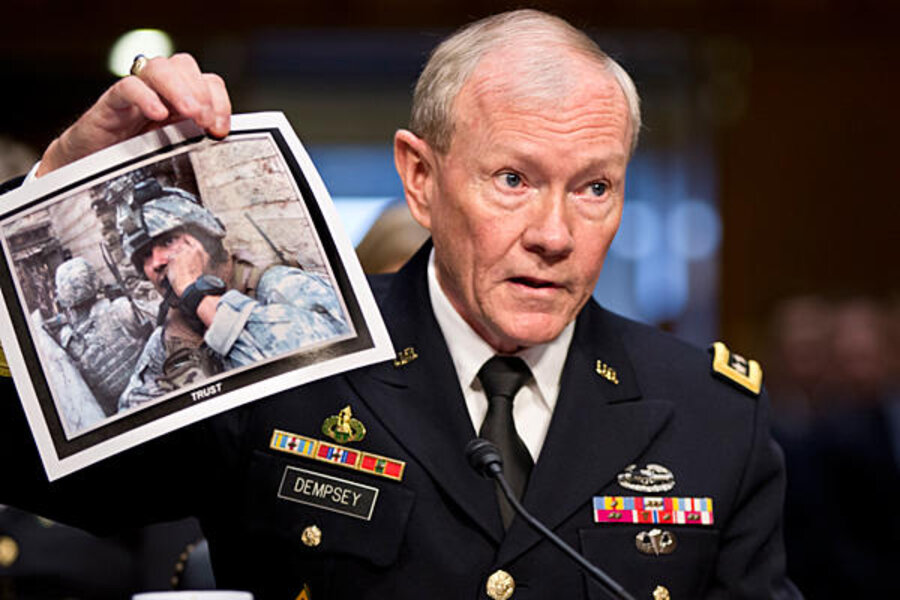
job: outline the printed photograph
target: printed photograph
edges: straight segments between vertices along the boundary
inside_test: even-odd
[[[58,458],[89,450],[97,444],[126,435],[132,443],[113,445],[118,452],[146,438],[127,435],[154,421],[169,417],[173,428],[255,398],[256,390],[277,391],[279,386],[252,385],[291,372],[311,380],[335,371],[309,367],[376,348],[370,321],[379,318],[373,304],[363,315],[358,288],[368,291],[360,270],[352,282],[321,202],[310,185],[307,167],[305,174],[281,128],[240,130],[238,118],[232,135],[219,142],[199,136],[130,156],[54,193],[23,203],[0,219],[0,235],[9,275],[3,295],[36,405],[28,417],[39,414]],[[12,369],[21,395],[26,372]],[[219,408],[195,408],[225,398]],[[255,390],[250,396],[240,394],[245,387]],[[182,418],[178,414],[191,409],[195,414]]]

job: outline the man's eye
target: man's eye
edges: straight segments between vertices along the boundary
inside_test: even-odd
[[[506,185],[511,188],[517,188],[522,184],[522,180],[521,176],[515,173],[503,173],[503,180]]]
[[[602,196],[606,193],[608,189],[608,185],[604,182],[595,182],[590,185],[590,190],[593,195],[598,197]]]

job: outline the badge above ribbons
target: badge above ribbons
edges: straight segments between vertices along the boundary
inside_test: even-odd
[[[630,464],[617,477],[619,485],[623,487],[634,491],[654,493],[669,491],[675,487],[675,479],[673,473],[662,465],[651,463],[642,468],[638,469],[636,464]]]
[[[322,427],[322,433],[338,442],[343,443],[361,441],[366,436],[366,428],[360,421],[352,417],[352,412],[350,405],[346,405],[338,414],[327,417],[324,421]]]

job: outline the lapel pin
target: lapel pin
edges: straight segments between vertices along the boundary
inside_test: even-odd
[[[600,360],[596,360],[596,372],[602,377],[606,379],[617,386],[619,383],[616,370]]]
[[[410,346],[399,352],[393,362],[394,367],[398,368],[404,366],[417,359],[418,355],[414,347]]]
[[[352,412],[350,405],[346,405],[338,414],[327,417],[322,424],[322,433],[336,441],[342,443],[361,441],[366,436],[366,428],[360,421],[352,417]]]
[[[670,594],[667,588],[663,586],[659,585],[652,591],[653,600],[670,600]]]
[[[636,546],[639,551],[644,554],[659,556],[661,554],[665,555],[670,554],[676,549],[677,545],[676,538],[671,532],[655,528],[648,531],[639,532],[636,536]]]
[[[669,491],[675,487],[675,481],[673,473],[662,465],[651,463],[640,469],[634,464],[628,465],[623,472],[617,476],[619,485],[627,489],[643,492],[655,493]]]

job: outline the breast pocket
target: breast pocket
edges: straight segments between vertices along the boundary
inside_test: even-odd
[[[283,552],[298,556],[306,560],[351,558],[360,559],[378,567],[390,566],[397,558],[416,496],[401,483],[315,462],[287,459],[255,451],[250,465],[247,510],[251,513],[248,519],[251,535],[277,543]]]
[[[672,598],[702,598],[715,564],[718,542],[718,531],[713,529],[665,527],[658,530],[655,543],[649,538],[654,525],[613,525],[578,530],[583,554],[588,560],[602,568],[636,598],[651,598],[654,589],[658,586],[665,586]],[[597,584],[588,583],[588,597],[592,600],[600,600],[608,597]]]

